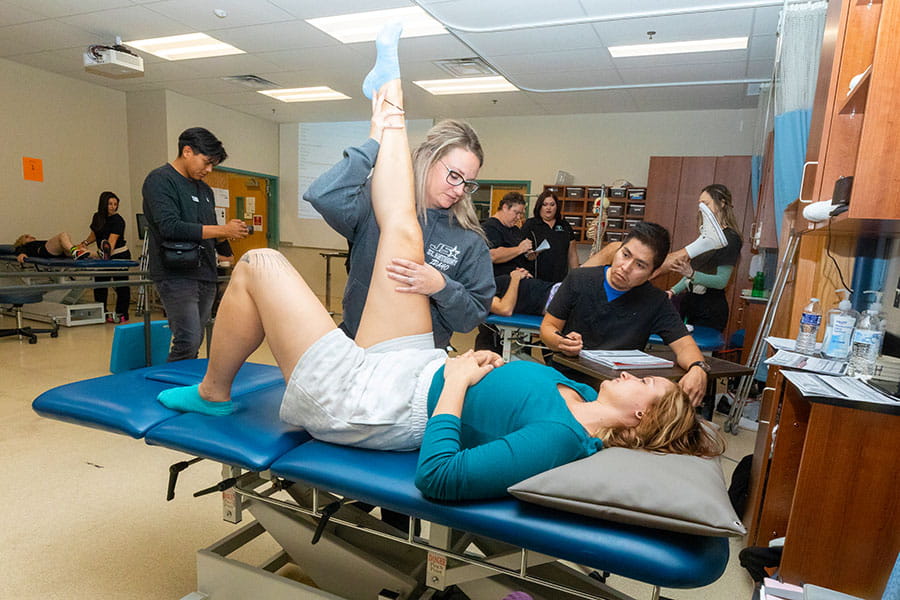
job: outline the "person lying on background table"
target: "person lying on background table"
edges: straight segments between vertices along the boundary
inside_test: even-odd
[[[76,260],[90,258],[90,253],[81,246],[73,244],[70,235],[66,232],[61,232],[47,240],[38,240],[33,235],[27,234],[20,235],[13,244],[18,263],[23,264],[26,258],[44,258],[48,259],[66,257],[70,257]]]
[[[658,224],[643,222],[632,227],[622,244],[616,251],[609,266],[581,267],[570,272],[549,304],[541,326],[541,339],[549,349],[576,357],[582,349],[644,349],[651,334],[658,334],[675,354],[677,364],[687,371],[678,383],[696,407],[701,402],[706,388],[709,366],[665,292],[649,284],[650,277],[663,262],[669,250],[669,233]],[[563,366],[553,362],[554,367],[569,376],[584,377]]]

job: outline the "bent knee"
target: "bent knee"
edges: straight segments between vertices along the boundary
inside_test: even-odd
[[[232,280],[250,277],[263,277],[277,273],[282,274],[286,271],[294,269],[285,256],[277,250],[269,248],[259,248],[247,251],[238,262],[232,274]]]

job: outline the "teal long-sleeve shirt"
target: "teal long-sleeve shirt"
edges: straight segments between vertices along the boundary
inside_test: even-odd
[[[586,401],[594,401],[598,393],[589,386],[572,381],[553,369],[530,361],[517,361],[493,370],[467,391],[461,417],[443,414],[431,417],[427,424],[420,452],[415,485],[428,497],[444,500],[455,500],[500,497],[506,495],[509,486],[541,472],[589,456],[602,448],[602,442],[590,436],[574,418],[557,388],[558,383],[572,388]],[[428,415],[432,414],[443,387],[443,368],[434,375],[428,398]]]

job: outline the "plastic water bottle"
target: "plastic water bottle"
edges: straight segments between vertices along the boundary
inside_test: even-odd
[[[817,306],[819,298],[811,298],[810,301],[803,310],[801,316],[799,330],[796,342],[796,352],[809,355],[816,355],[816,340],[819,327],[820,327],[822,318]]]
[[[866,291],[876,295],[876,299],[870,306],[868,310],[864,311],[858,320],[852,338],[850,359],[846,375],[855,376],[864,379],[869,379],[874,375],[876,362],[880,353],[884,335],[885,327],[884,317],[881,313],[881,292],[875,291]]]
[[[859,315],[852,307],[849,297],[850,293],[845,289],[839,289],[835,291],[846,295],[840,302],[837,308],[832,309],[827,313],[826,322],[826,327],[822,345],[822,354],[825,358],[840,360],[847,360],[851,351],[852,337]]]

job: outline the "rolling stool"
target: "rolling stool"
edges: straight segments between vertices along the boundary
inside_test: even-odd
[[[36,334],[49,333],[51,337],[58,337],[58,325],[54,320],[52,328],[35,328],[22,326],[22,309],[23,305],[41,302],[45,292],[39,291],[22,290],[22,291],[0,293],[0,305],[7,304],[11,304],[12,308],[16,315],[16,328],[0,329],[0,337],[16,335],[20,337],[27,337],[30,345],[38,342]]]

